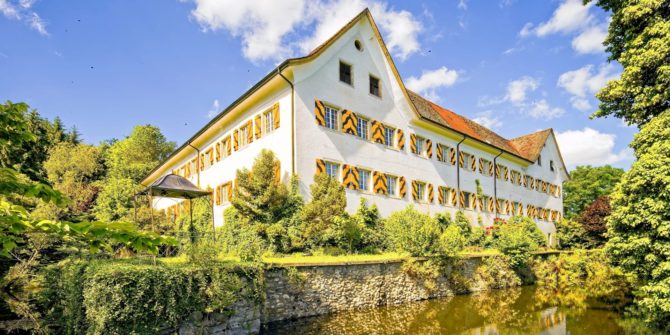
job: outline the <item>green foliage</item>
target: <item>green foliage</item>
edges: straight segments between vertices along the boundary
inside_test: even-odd
[[[595,299],[614,307],[622,308],[630,302],[632,295],[632,287],[630,281],[621,269],[611,266],[606,254],[601,251],[576,251],[572,253],[563,253],[558,256],[552,256],[545,260],[536,262],[532,269],[538,285],[551,292],[549,299],[557,300],[560,304],[581,307],[585,307],[587,299]]]
[[[0,104],[0,168],[11,168],[27,176],[34,181],[46,181],[46,174],[42,164],[47,158],[49,150],[52,146],[64,141],[77,142],[76,138],[67,134],[62,128],[60,121],[52,123],[42,117],[25,103],[13,103],[8,101],[4,104]]]
[[[166,327],[174,327],[186,320],[195,312],[230,314],[230,306],[241,298],[259,302],[262,297],[262,270],[256,266],[236,265],[212,262],[206,266],[133,264],[125,262],[100,262],[90,263],[67,261],[46,267],[41,280],[43,289],[38,296],[45,324],[55,333],[74,334],[82,333],[95,334],[140,334],[155,333]]]
[[[464,234],[465,234],[466,238],[469,238],[469,236],[472,230],[472,226],[470,221],[462,210],[458,210],[455,215],[454,224],[459,227]]]
[[[440,225],[428,215],[420,212],[410,205],[404,210],[393,213],[385,220],[384,229],[387,240],[392,249],[399,252],[406,252],[414,256],[418,256],[429,255],[437,253],[441,230]]]
[[[346,195],[343,187],[338,181],[324,173],[314,175],[314,183],[310,185],[311,201],[303,206],[300,216],[300,235],[296,245],[301,245],[309,248],[313,248],[326,245],[329,243],[327,234],[323,234],[334,225],[338,217],[342,217],[345,213],[346,201]]]
[[[587,243],[586,234],[582,225],[576,221],[564,218],[556,223],[556,235],[557,233],[558,244],[561,249],[575,249],[582,248],[586,247]]]
[[[623,169],[612,167],[608,165],[599,167],[583,166],[579,166],[574,170],[570,172],[570,180],[563,182],[564,207],[565,217],[571,219],[576,219],[583,209],[601,196],[610,194],[615,186],[619,181],[624,172]]]
[[[126,138],[112,144],[107,151],[107,162],[109,169],[109,177],[117,179],[129,179],[138,184],[144,176],[152,169],[165,159],[175,148],[175,142],[168,142],[158,127],[150,125],[141,125],[134,127],[130,135]]]
[[[546,241],[544,235],[530,218],[523,217],[513,217],[508,221],[496,226],[493,243],[494,247],[510,258],[511,265],[516,269],[520,269],[526,265],[532,252],[537,251],[541,243]]]
[[[610,60],[614,60],[621,64],[624,70],[619,79],[611,80],[597,95],[601,102],[595,117],[604,117],[612,115],[622,119],[629,124],[643,125],[668,110],[668,100],[670,100],[670,76],[667,71],[670,66],[670,13],[667,0],[644,0],[632,1],[610,0],[596,0],[596,4],[612,14],[607,35],[604,43],[610,53]]]
[[[444,230],[440,236],[439,241],[439,250],[442,255],[452,257],[457,255],[461,251],[462,251],[468,241],[464,235],[462,230],[456,225],[451,225]]]
[[[512,260],[507,256],[503,255],[501,256],[497,256],[483,257],[475,272],[474,279],[488,289],[499,289],[520,286],[522,283],[521,279],[512,267]]]
[[[259,235],[257,230],[258,226],[252,224],[245,218],[240,215],[234,207],[230,206],[224,210],[224,225],[220,227],[217,236],[220,240],[223,252],[230,254],[239,256],[244,261],[255,261],[260,260],[262,254],[266,251],[267,247],[266,243]]]
[[[84,221],[93,219],[90,214],[100,186],[93,184],[104,176],[104,169],[102,153],[100,149],[91,145],[75,144],[64,142],[55,146],[50,150],[48,159],[44,164],[49,182],[59,191],[66,195],[72,202],[65,211],[56,216],[49,216],[48,213],[58,210],[52,206],[45,206],[38,209],[42,217],[71,221]]]
[[[237,171],[235,187],[233,193],[232,204],[237,210],[240,215],[246,218],[250,221],[266,224],[271,224],[294,214],[287,211],[289,192],[285,184],[278,182],[280,176],[275,175],[276,171],[275,167],[279,162],[272,151],[265,149],[255,158],[251,171],[245,168]]]
[[[670,252],[670,168],[670,135],[667,129],[670,125],[670,112],[665,112],[644,126],[636,136],[631,146],[635,148],[638,159],[624,175],[611,196],[612,212],[608,220],[608,230],[609,240],[606,247],[615,264],[620,266],[627,272],[634,274],[641,285],[637,303],[649,321],[665,327],[670,323],[670,308],[667,303],[670,290]]]
[[[132,218],[133,202],[134,195],[141,190],[139,185],[129,178],[119,178],[111,177],[106,179],[102,183],[102,187],[98,195],[93,211],[97,219],[101,221],[114,221],[121,220],[125,218]]]

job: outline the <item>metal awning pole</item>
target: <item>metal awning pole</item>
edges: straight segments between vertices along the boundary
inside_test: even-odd
[[[152,232],[155,232],[154,224],[153,209],[153,204],[152,197],[149,193],[149,208],[151,220],[151,226]]]

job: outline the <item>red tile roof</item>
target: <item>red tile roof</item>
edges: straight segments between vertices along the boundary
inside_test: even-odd
[[[412,103],[421,117],[428,120],[477,140],[483,142],[529,161],[535,161],[548,137],[552,130],[548,129],[509,140],[504,138],[491,130],[469,119],[450,110],[440,106],[422,97],[414,92],[407,90],[409,96]]]

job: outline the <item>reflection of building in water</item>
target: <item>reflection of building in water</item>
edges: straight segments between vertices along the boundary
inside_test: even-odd
[[[566,318],[565,313],[558,311],[558,307],[553,307],[547,309],[540,313],[540,321],[543,331],[539,334],[554,335],[552,334],[561,335],[567,335]]]
[[[474,335],[493,335],[506,334],[509,330],[522,331],[527,334],[548,335],[568,335],[566,324],[567,325],[565,313],[559,312],[557,307],[551,307],[540,312],[536,319],[532,317],[528,319],[529,323],[522,320],[530,315],[516,315],[520,318],[514,322],[496,322],[500,320],[489,320],[498,323],[492,323],[469,329],[461,334]]]

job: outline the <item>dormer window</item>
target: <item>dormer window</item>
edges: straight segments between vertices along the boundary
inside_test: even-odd
[[[353,85],[352,80],[352,76],[351,65],[345,63],[341,61],[340,60],[339,67],[339,75],[340,81],[350,85]]]
[[[381,97],[380,88],[380,83],[379,79],[371,75],[369,77],[369,90],[370,94],[375,95],[373,96]]]

